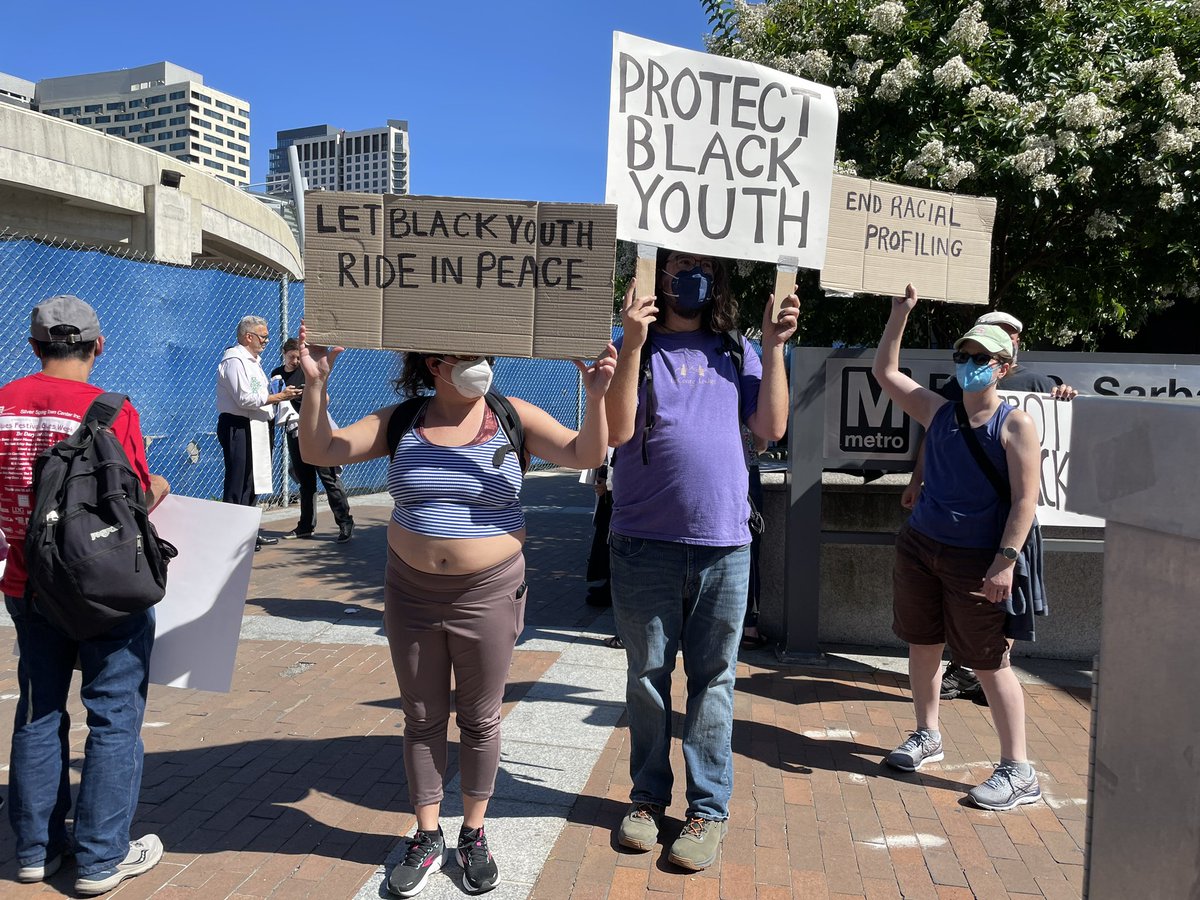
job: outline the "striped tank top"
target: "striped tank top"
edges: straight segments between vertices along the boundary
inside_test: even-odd
[[[391,520],[410,531],[430,537],[459,538],[488,537],[516,532],[526,527],[520,499],[523,475],[517,453],[506,452],[498,469],[493,463],[496,452],[510,443],[501,428],[493,426],[496,432],[482,443],[458,447],[436,446],[423,438],[416,427],[404,434],[389,465],[387,485],[395,504]]]

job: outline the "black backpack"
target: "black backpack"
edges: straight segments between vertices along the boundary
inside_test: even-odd
[[[490,389],[485,396],[485,401],[496,417],[499,427],[510,443],[497,449],[493,457],[493,466],[498,468],[502,465],[505,455],[511,451],[517,454],[522,474],[527,470],[528,461],[525,446],[523,425],[519,416],[509,399]],[[389,458],[394,456],[400,440],[412,427],[431,399],[428,395],[411,398],[393,407],[386,431]]]
[[[142,485],[111,427],[128,397],[106,392],[94,398],[76,432],[39,454],[33,469],[34,503],[25,540],[26,597],[40,614],[75,641],[102,634],[127,617],[147,609],[164,598],[168,562],[178,554],[174,546],[159,537],[148,516]]]

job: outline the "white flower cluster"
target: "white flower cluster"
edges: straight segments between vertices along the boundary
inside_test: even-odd
[[[1168,99],[1167,108],[1170,113],[1184,122],[1190,125],[1200,124],[1200,97],[1196,90],[1200,87],[1199,83],[1193,86],[1193,91],[1189,93],[1180,92],[1175,94]]]
[[[947,90],[955,90],[966,84],[975,81],[977,76],[964,61],[961,55],[957,55],[933,70],[933,78],[936,84]]]
[[[1101,130],[1097,135],[1095,141],[1098,147],[1110,146],[1121,140],[1125,135],[1125,129],[1119,126],[1113,128]]]
[[[1120,223],[1118,218],[1101,210],[1096,210],[1092,214],[1085,226],[1085,235],[1092,240],[1097,240],[1113,236],[1118,233]]]
[[[969,108],[978,108],[984,106],[989,106],[999,113],[1009,116],[1015,115],[1021,107],[1019,99],[1013,94],[995,90],[985,84],[971,88],[968,94],[966,102]]]
[[[872,51],[871,35],[861,34],[853,34],[846,38],[845,43],[850,52],[856,56],[861,57],[869,55]]]
[[[1159,55],[1150,59],[1127,61],[1125,65],[1126,75],[1131,82],[1138,84],[1148,81],[1156,81],[1161,83],[1164,89],[1172,89],[1185,79],[1179,68],[1172,49],[1166,49]]]
[[[1032,102],[1021,104],[1020,112],[1018,117],[1021,123],[1028,127],[1037,123],[1043,119],[1048,113],[1048,108],[1046,103],[1042,101],[1032,101]]]
[[[1149,160],[1140,160],[1138,163],[1138,174],[1141,184],[1148,186],[1164,186],[1170,183],[1169,175],[1166,170]]]
[[[895,67],[887,71],[881,76],[880,83],[875,92],[875,96],[883,100],[896,100],[919,78],[921,71],[916,57],[905,57],[898,62]]]
[[[882,60],[869,61],[861,59],[855,62],[850,68],[848,74],[848,79],[853,83],[861,86],[865,86],[879,69],[883,67],[884,63]]]
[[[1090,130],[1105,125],[1115,117],[1113,111],[1103,106],[1098,96],[1090,92],[1073,95],[1065,101],[1059,114],[1060,118],[1068,128],[1086,130]]]
[[[976,169],[975,163],[951,158],[947,162],[945,170],[938,178],[939,186],[949,190],[954,190],[963,181],[974,176]]]
[[[834,88],[836,100],[839,111],[844,112],[852,110],[859,95],[858,87],[852,85],[847,87],[838,87]]]
[[[829,53],[823,49],[809,49],[801,54],[794,56],[792,60],[792,65],[795,73],[815,81],[824,82],[830,74],[832,67],[832,59]]]
[[[851,159],[847,160],[836,160],[834,164],[834,170],[835,174],[850,176],[857,176],[859,173],[859,168],[856,160]]]
[[[909,179],[918,180],[924,179],[928,177],[929,173],[927,168],[916,160],[910,160],[905,163],[903,171],[904,176]]]
[[[926,166],[938,166],[946,159],[946,149],[944,143],[939,139],[934,138],[926,142],[921,149],[917,157],[917,161]]]
[[[1067,8],[1066,0],[1043,0],[1042,5],[1044,13],[1048,15],[1059,15],[1065,13]]]
[[[989,35],[990,29],[987,23],[982,20],[982,0],[974,0],[971,5],[964,9],[947,33],[947,42],[951,45],[970,51],[978,50],[983,44]]]
[[[1070,152],[1076,149],[1078,145],[1078,136],[1075,132],[1065,130],[1059,132],[1055,137],[1055,143],[1058,149]]]
[[[1035,191],[1051,191],[1058,187],[1058,176],[1051,174],[1043,173],[1033,177],[1031,184]]]
[[[1091,181],[1093,170],[1092,166],[1082,166],[1073,173],[1070,178],[1071,182],[1078,185],[1085,185]]]
[[[1200,138],[1200,128],[1190,127],[1180,131],[1171,123],[1166,123],[1152,136],[1161,155],[1172,155],[1189,153]]]
[[[1032,177],[1040,174],[1054,161],[1056,154],[1053,138],[1043,135],[1026,137],[1022,144],[1022,150],[1018,153],[1005,158],[1005,162],[1021,175]]]
[[[897,0],[886,0],[874,7],[867,13],[869,30],[882,34],[892,35],[899,31],[902,26],[907,11],[905,5]]]
[[[1184,199],[1183,191],[1176,189],[1171,191],[1161,193],[1158,203],[1159,208],[1165,210],[1173,210],[1183,205]]]

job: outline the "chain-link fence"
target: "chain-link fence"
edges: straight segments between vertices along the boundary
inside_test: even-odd
[[[99,386],[128,394],[140,413],[151,470],[166,477],[178,494],[218,500],[222,494],[223,462],[215,431],[215,374],[222,352],[234,343],[237,321],[246,314],[265,318],[272,338],[262,360],[267,373],[279,364],[286,325],[294,334],[303,314],[303,282],[290,282],[270,270],[226,264],[187,268],[160,263],[132,253],[116,252],[0,231],[0,332],[10,343],[0,363],[0,384],[38,370],[37,362],[27,345],[30,309],[43,298],[64,293],[75,294],[96,307],[107,343],[91,378]],[[577,428],[583,414],[583,396],[578,372],[571,362],[504,358],[496,361],[496,389],[539,405],[568,427]],[[373,410],[397,401],[390,382],[399,374],[399,354],[349,349],[339,360],[330,384],[331,413],[338,423],[350,423]],[[386,481],[385,459],[346,467],[342,480],[352,494],[382,490]],[[278,439],[275,454],[275,503],[282,502],[285,489],[282,439]],[[290,481],[285,490],[294,498],[297,485]]]

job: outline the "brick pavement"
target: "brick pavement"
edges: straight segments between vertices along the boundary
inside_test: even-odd
[[[550,789],[557,758],[545,747],[559,739],[536,714],[573,704],[586,712],[599,688],[571,688],[573,673],[619,674],[620,656],[599,643],[611,620],[582,604],[582,567],[589,536],[586,489],[556,475],[531,479],[526,490],[530,521],[528,630],[515,657],[506,703],[505,757],[495,806],[517,798],[493,825],[497,838],[523,841],[534,860],[504,869],[517,876],[492,896],[545,898],[700,897],[1078,897],[1081,891],[1089,715],[1086,694],[1047,685],[1029,687],[1029,739],[1049,802],[998,814],[972,809],[962,803],[965,788],[987,775],[996,744],[986,710],[958,700],[943,708],[946,760],[910,777],[885,772],[878,759],[904,737],[911,723],[903,676],[879,668],[801,669],[776,665],[766,653],[748,654],[739,666],[735,712],[735,787],[729,835],[717,866],[690,876],[667,864],[664,853],[634,854],[618,850],[610,837],[628,798],[628,733],[618,715],[594,716],[586,740],[561,736],[565,754],[589,761],[580,787]],[[135,832],[156,830],[168,848],[163,864],[109,895],[130,898],[378,897],[382,867],[413,823],[401,758],[402,727],[393,675],[381,632],[381,575],[386,508],[355,502],[359,530],[351,544],[288,541],[258,554],[232,692],[220,694],[152,687],[145,731],[146,768]],[[15,885],[12,834],[0,827],[0,897],[71,896],[71,866],[44,885]],[[0,758],[6,759],[15,689],[15,661],[0,661]],[[73,700],[72,763],[77,770],[86,733],[81,707]],[[453,869],[426,890],[431,898],[463,895]],[[295,511],[285,511],[266,528],[291,528]],[[515,748],[532,750],[544,771],[537,774]],[[683,809],[678,803],[668,812],[677,828]]]

